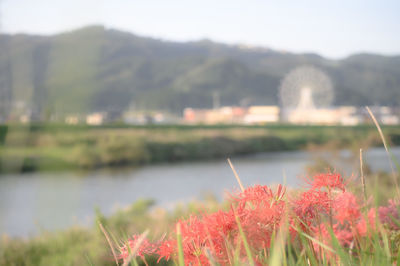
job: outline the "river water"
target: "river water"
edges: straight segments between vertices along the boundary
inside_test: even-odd
[[[75,224],[88,225],[93,222],[94,210],[97,206],[104,213],[109,215],[118,208],[126,206],[138,199],[145,198],[155,199],[158,204],[164,207],[170,207],[179,202],[186,202],[193,199],[200,199],[207,193],[211,193],[221,199],[227,191],[238,189],[238,185],[228,164],[225,160],[169,164],[148,166],[136,169],[113,171],[97,171],[86,173],[69,172],[63,173],[46,173],[12,174],[0,176],[0,235],[6,234],[10,236],[32,236],[43,230],[52,231],[62,229]],[[265,153],[249,156],[232,158],[232,161],[244,185],[284,183],[292,187],[298,186],[300,182],[299,177],[305,176],[305,167],[313,163],[315,157],[322,156],[330,158],[330,153],[320,152],[316,154],[303,151]],[[390,171],[389,161],[383,148],[373,148],[364,153],[364,161],[374,170]],[[344,169],[345,174],[349,175],[357,173],[359,166],[357,162],[350,163],[354,157],[348,150],[340,151],[338,156],[332,157],[333,165],[340,169]],[[400,159],[400,147],[391,150],[396,157]]]

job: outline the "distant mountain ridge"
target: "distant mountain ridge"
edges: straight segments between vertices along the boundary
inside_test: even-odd
[[[299,54],[278,52],[267,48],[226,45],[205,40],[185,43],[161,41],[99,26],[92,26],[73,31],[51,36],[39,36],[23,34],[13,35],[0,35],[0,113],[27,108],[41,114],[52,112],[65,113],[83,113],[95,111],[120,111],[128,108],[143,109],[161,109],[179,113],[186,107],[204,108],[212,106],[213,95],[218,94],[222,105],[265,104],[279,104],[278,90],[282,77],[296,67],[303,65],[312,65],[321,69],[330,76],[335,86],[335,105],[354,105],[358,106],[375,104],[392,106],[400,104],[400,56],[385,56],[373,54],[356,54],[341,60],[330,60],[316,54]]]

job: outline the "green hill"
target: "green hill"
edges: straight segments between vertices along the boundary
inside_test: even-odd
[[[282,77],[292,69],[303,64],[313,65],[322,69],[332,78],[336,89],[335,104],[342,105],[400,105],[400,56],[385,56],[369,54],[357,54],[341,60],[330,60],[314,54],[300,54],[284,53],[263,48],[246,48],[207,41],[181,43],[156,40],[98,26],[93,26],[53,36],[11,35],[0,35],[0,114],[7,115],[20,109],[29,109],[39,114],[52,113],[81,113],[95,111],[125,110],[129,105],[139,109],[164,109],[180,113],[184,107],[211,107],[213,93],[218,92],[222,105],[257,104],[278,104],[278,88]]]

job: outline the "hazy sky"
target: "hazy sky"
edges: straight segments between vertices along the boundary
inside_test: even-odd
[[[125,30],[142,35],[177,41],[196,40],[206,38],[221,42],[265,46],[275,49],[296,52],[316,52],[329,57],[340,58],[356,52],[371,52],[391,55],[400,53],[400,0],[291,0],[201,0],[197,1],[185,0],[1,0],[1,28],[3,32],[13,33],[17,32],[51,34],[73,29],[92,24],[102,24],[108,27]]]

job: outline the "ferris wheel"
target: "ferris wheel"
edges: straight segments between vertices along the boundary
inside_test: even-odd
[[[312,66],[302,66],[293,70],[286,75],[282,81],[279,92],[279,94],[282,106],[286,109],[316,109],[330,106],[332,102],[334,94],[333,93],[333,86],[330,78],[322,71]]]

